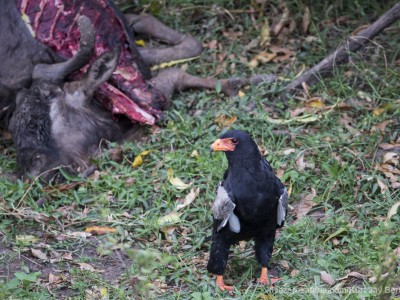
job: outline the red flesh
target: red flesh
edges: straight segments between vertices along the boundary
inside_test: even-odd
[[[96,43],[94,53],[90,62],[103,53],[118,44],[122,44],[122,50],[118,65],[115,71],[108,82],[102,85],[96,92],[95,97],[99,100],[115,114],[123,114],[127,116],[133,121],[152,125],[163,113],[159,110],[167,107],[167,100],[161,94],[151,90],[130,50],[132,46],[127,36],[125,26],[115,11],[114,6],[110,5],[108,0],[93,0],[89,1],[79,0],[16,0],[17,6],[21,13],[29,16],[30,23],[35,33],[35,38],[52,49],[62,58],[67,59],[74,55],[78,49],[80,36],[76,21],[79,15],[85,15],[91,20],[96,32]],[[74,74],[74,78],[79,75]]]

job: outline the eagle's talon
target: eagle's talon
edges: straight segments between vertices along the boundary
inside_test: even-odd
[[[224,280],[223,282],[223,277],[221,275],[217,275],[216,278],[216,284],[221,291],[225,291],[226,290],[231,292],[234,289],[233,286],[225,285]]]

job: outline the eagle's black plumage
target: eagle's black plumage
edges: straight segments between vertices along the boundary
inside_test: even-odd
[[[223,185],[230,199],[235,205],[232,213],[239,219],[241,230],[237,233],[232,231],[229,226],[220,227],[222,220],[214,218],[212,243],[210,256],[207,267],[208,271],[219,276],[221,282],[217,285],[222,289],[230,287],[224,285],[221,277],[227,264],[230,246],[242,240],[254,239],[256,256],[258,261],[266,271],[273,250],[276,228],[283,226],[283,222],[287,209],[287,192],[281,181],[277,178],[268,162],[261,155],[255,142],[245,131],[232,130],[223,134],[212,146],[212,150],[225,152],[229,166],[224,175]],[[278,205],[281,207],[280,224],[278,224]]]

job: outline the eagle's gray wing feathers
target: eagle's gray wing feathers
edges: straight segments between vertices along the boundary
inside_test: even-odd
[[[288,205],[288,193],[286,189],[287,188],[283,188],[281,195],[279,199],[277,215],[277,222],[278,226],[283,226],[283,222],[285,221],[287,213]]]
[[[217,232],[221,230],[229,221],[229,226],[230,230],[236,233],[240,232],[240,223],[238,217],[234,213],[235,203],[233,203],[225,189],[221,183],[218,187],[217,192],[212,208],[214,218],[221,221],[217,229]]]

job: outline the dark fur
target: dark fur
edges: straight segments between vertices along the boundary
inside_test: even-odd
[[[94,90],[109,78],[116,66],[119,55],[119,49],[115,49],[99,57],[81,80],[66,83],[63,78],[50,79],[49,73],[41,77],[35,75],[41,73],[43,68],[61,61],[51,50],[40,44],[33,38],[14,5],[14,1],[8,0],[2,0],[0,12],[0,120],[3,126],[11,132],[14,140],[17,154],[17,164],[21,175],[37,176],[48,170],[61,165],[68,165],[85,169],[88,165],[88,158],[95,153],[102,139],[118,140],[120,130],[118,126],[112,119],[111,114],[91,101]],[[53,175],[50,171],[43,178],[48,179]],[[87,64],[84,60],[81,65]]]

